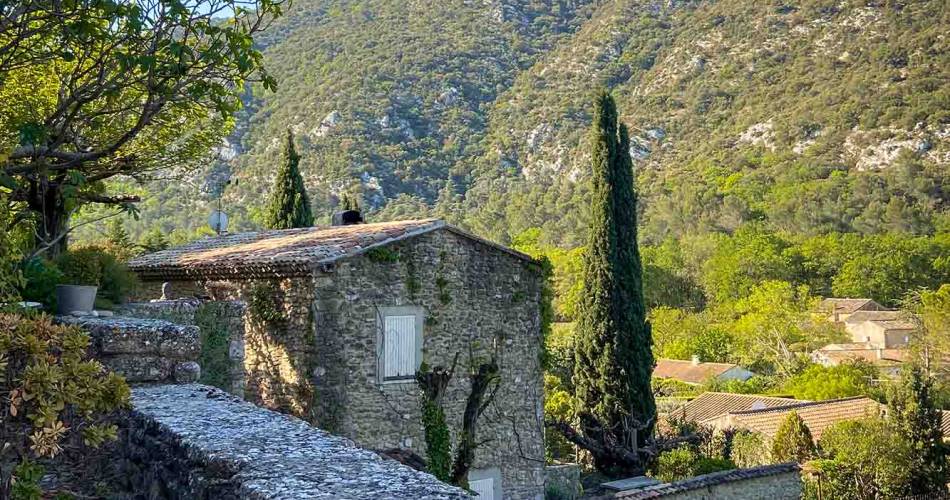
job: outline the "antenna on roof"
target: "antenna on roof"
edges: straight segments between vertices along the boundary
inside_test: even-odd
[[[226,232],[228,224],[228,216],[221,210],[222,206],[221,200],[222,200],[224,189],[232,183],[230,179],[223,184],[218,192],[216,203],[216,209],[212,211],[211,215],[209,216],[208,223],[211,229],[219,236]]]

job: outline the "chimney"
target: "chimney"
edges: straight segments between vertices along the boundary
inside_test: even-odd
[[[344,210],[346,211],[335,212],[332,216],[332,226],[343,226],[363,223],[364,221],[360,211],[356,210]]]
[[[693,366],[698,366],[700,363],[700,358],[699,356],[694,354],[693,356],[692,354],[691,362]]]

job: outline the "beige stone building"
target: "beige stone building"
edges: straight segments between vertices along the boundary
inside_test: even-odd
[[[840,323],[845,321],[853,314],[860,311],[880,311],[888,309],[869,298],[826,298],[819,304],[819,310],[828,314],[828,320],[836,323]]]
[[[419,392],[413,376],[421,364],[449,366],[457,354],[460,365],[448,388],[444,404],[451,432],[459,430],[468,389],[468,367],[494,356],[500,368],[500,382],[493,402],[485,411],[477,429],[478,452],[470,478],[472,488],[486,498],[540,498],[543,494],[543,388],[540,362],[541,332],[539,305],[542,280],[539,264],[530,257],[474,236],[437,220],[423,220],[242,233],[206,238],[184,246],[143,256],[129,263],[145,284],[144,298],[158,298],[166,281],[172,297],[198,296],[213,300],[238,300],[246,303],[244,343],[232,343],[231,350],[242,351],[245,397],[264,406],[295,414],[330,432],[350,438],[362,446],[381,450],[400,449],[426,455]]]
[[[846,331],[850,334],[853,343],[866,343],[872,348],[890,349],[906,347],[910,342],[911,338],[917,327],[908,314],[902,311],[861,311],[851,314],[844,322]]]

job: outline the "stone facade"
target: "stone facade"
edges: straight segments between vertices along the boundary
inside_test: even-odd
[[[425,456],[419,391],[414,381],[380,381],[380,333],[383,314],[389,307],[416,311],[422,319],[422,360],[430,366],[449,366],[457,353],[461,362],[443,400],[454,443],[468,392],[467,368],[494,355],[500,367],[501,383],[494,399],[479,421],[477,440],[482,443],[476,454],[474,473],[499,471],[505,499],[540,498],[543,494],[543,398],[539,301],[542,278],[536,264],[478,240],[440,228],[316,267],[307,275],[219,280],[172,281],[170,290],[177,296],[205,296],[217,300],[239,300],[249,304],[245,315],[244,364],[248,400],[303,417],[323,429],[350,438],[365,447],[379,449],[404,448]],[[146,295],[159,296],[161,281],[146,281]]]
[[[713,473],[667,484],[661,484],[636,490],[617,493],[613,498],[622,498],[628,500],[650,499],[689,500],[729,499],[736,500],[797,500],[801,498],[802,488],[800,469],[797,464],[788,463],[758,467],[749,469],[739,469]]]
[[[545,479],[545,490],[546,496],[562,499],[573,499],[580,498],[583,494],[583,488],[581,482],[581,464],[560,464],[558,465],[549,465],[544,467]]]
[[[197,327],[181,325],[161,320],[118,317],[91,317],[57,316],[56,321],[63,324],[77,325],[89,332],[91,339],[89,350],[90,356],[97,359],[110,370],[122,375],[131,383],[188,383],[197,381],[200,375],[199,359],[200,351],[199,331]]]
[[[190,384],[134,388],[132,395],[133,409],[129,418],[124,421],[120,440],[111,458],[118,468],[123,490],[135,493],[127,498],[170,499],[289,499],[357,499],[370,498],[435,500],[470,498],[465,491],[442,483],[431,476],[357,447],[347,440],[317,429],[298,419],[254,406],[215,388]]]
[[[199,363],[204,371],[201,382],[227,390],[233,394],[243,397],[245,388],[244,357],[244,347],[245,329],[244,318],[246,307],[244,303],[239,301],[214,301],[194,299],[149,301],[123,304],[116,310],[121,315],[140,318],[160,319],[183,325],[198,326],[202,345]]]

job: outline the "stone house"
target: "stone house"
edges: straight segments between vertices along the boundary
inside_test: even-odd
[[[844,322],[846,331],[850,334],[853,343],[866,343],[873,347],[886,349],[906,347],[917,327],[908,314],[902,311],[859,311],[850,315]]]
[[[129,264],[143,282],[142,298],[202,297],[208,300],[235,300],[245,302],[243,342],[232,342],[231,349],[243,360],[244,398],[263,406],[294,414],[328,431],[351,439],[362,446],[379,450],[404,449],[426,456],[419,391],[413,377],[420,364],[449,367],[457,354],[460,362],[443,402],[454,443],[469,390],[468,368],[493,356],[500,367],[500,381],[493,403],[487,408],[477,428],[478,449],[470,487],[486,498],[540,498],[543,494],[543,388],[540,362],[541,338],[540,297],[543,278],[538,263],[530,257],[472,235],[438,220],[431,219],[229,234],[207,238],[179,247],[139,257]]]
[[[824,298],[819,305],[819,310],[828,315],[828,320],[837,323],[845,322],[853,313],[860,311],[882,311],[888,309],[871,299],[867,298]]]
[[[827,345],[813,352],[810,357],[814,362],[828,367],[837,366],[845,362],[860,360],[870,363],[878,367],[882,374],[893,377],[899,374],[901,366],[911,359],[911,352],[907,349],[878,347],[873,344],[863,343],[842,343]]]
[[[726,363],[701,362],[695,355],[691,361],[668,359],[657,359],[653,374],[654,377],[672,379],[692,385],[700,385],[713,379],[720,380],[736,380],[745,381],[754,376],[754,373],[736,364]]]

